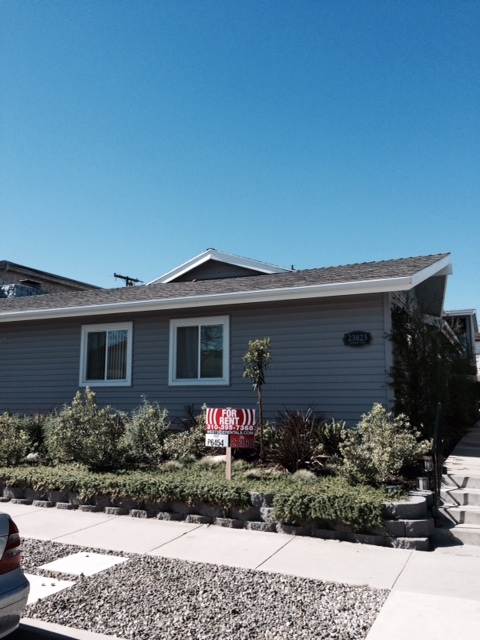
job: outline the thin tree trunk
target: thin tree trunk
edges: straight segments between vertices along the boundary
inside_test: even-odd
[[[260,385],[258,388],[258,394],[259,416],[260,440],[260,458],[263,462],[264,456],[264,441],[263,434],[263,403],[262,388]]]

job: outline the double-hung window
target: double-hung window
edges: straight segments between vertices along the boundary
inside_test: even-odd
[[[188,385],[192,384],[205,385],[229,385],[229,319],[227,315],[217,317],[195,318],[171,320],[170,327],[170,351],[169,382],[173,385]]]
[[[80,386],[127,386],[131,384],[132,346],[132,322],[119,323],[92,325],[86,325],[82,326],[80,368]]]

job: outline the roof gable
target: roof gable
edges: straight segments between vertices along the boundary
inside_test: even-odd
[[[263,274],[285,273],[291,270],[266,263],[218,251],[211,248],[156,279],[148,283],[148,285],[174,282],[209,279],[239,277]]]

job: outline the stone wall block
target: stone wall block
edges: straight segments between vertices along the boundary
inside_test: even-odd
[[[275,495],[272,493],[268,493],[264,494],[259,492],[249,492],[250,500],[251,505],[255,507],[261,508],[268,507],[272,507]]]
[[[254,521],[246,521],[245,524],[245,528],[249,530],[265,532],[276,532],[276,523],[270,523]]]
[[[255,506],[251,506],[246,509],[242,509],[237,507],[232,507],[229,511],[229,516],[232,518],[247,521],[261,521],[261,508]]]
[[[183,502],[178,501],[174,501],[169,503],[169,507],[172,512],[185,515],[192,514],[196,513],[196,508]]]
[[[5,486],[3,493],[3,496],[8,499],[19,499],[24,498],[24,489],[20,487]]]
[[[270,523],[274,522],[273,513],[273,508],[269,507],[263,507],[261,508],[260,509],[260,520],[264,522]]]
[[[200,501],[195,503],[194,510],[190,513],[195,513],[202,516],[213,519],[219,517],[224,517],[225,513],[223,508],[218,506],[203,502]]]
[[[383,503],[385,517],[388,519],[421,519],[427,517],[427,499],[423,496],[411,496],[405,501],[391,501]]]
[[[433,518],[424,518],[426,519],[412,520],[406,520],[405,525],[406,537],[418,538],[419,537],[427,537],[434,534],[435,526]]]
[[[105,509],[107,507],[111,507],[112,505],[112,500],[110,495],[106,494],[99,494],[95,496],[93,501],[96,506],[101,510]]]
[[[47,494],[47,499],[51,502],[52,502],[56,504],[57,502],[64,503],[68,502],[68,492],[66,491],[48,491]]]
[[[428,551],[430,547],[429,537],[416,538],[412,538],[408,537],[402,538],[386,537],[385,542],[386,546],[393,548],[408,549],[423,551]]]
[[[405,537],[406,535],[405,521],[401,520],[385,520],[385,527],[387,532],[390,536],[401,537]]]
[[[187,523],[198,524],[212,524],[214,520],[210,517],[202,515],[194,514],[188,514],[185,518],[185,522]]]
[[[312,532],[311,528],[293,525],[288,525],[280,523],[277,523],[276,527],[277,533],[285,534],[289,535],[306,536],[311,536]]]
[[[244,528],[245,522],[241,520],[230,518],[226,518],[218,517],[214,519],[214,524],[218,526],[222,526],[222,527],[239,529]]]

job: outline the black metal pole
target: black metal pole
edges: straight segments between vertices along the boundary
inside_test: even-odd
[[[439,402],[436,408],[433,443],[434,482],[434,506],[433,513],[436,527],[440,527],[442,522],[439,511],[440,501],[440,495],[443,471],[443,451],[441,433],[441,403]]]

